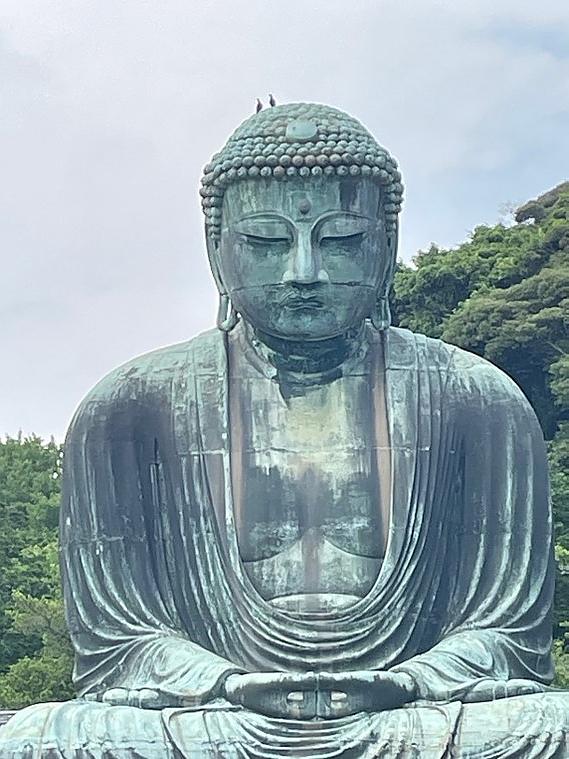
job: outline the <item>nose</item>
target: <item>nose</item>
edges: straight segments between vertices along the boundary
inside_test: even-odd
[[[287,268],[283,275],[282,279],[283,283],[290,283],[292,282],[306,285],[311,284],[329,282],[329,277],[327,272],[322,268],[316,248],[313,244],[309,230],[300,230],[296,242],[291,249]]]

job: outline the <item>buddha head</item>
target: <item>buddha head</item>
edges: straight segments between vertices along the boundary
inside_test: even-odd
[[[218,327],[230,331],[240,316],[256,330],[279,339],[309,341],[324,340],[351,333],[369,317],[380,330],[390,325],[388,298],[397,251],[398,221],[403,189],[394,159],[357,120],[336,109],[324,105],[303,103],[278,106],[261,111],[245,121],[204,169],[201,191],[209,258],[220,296]]]

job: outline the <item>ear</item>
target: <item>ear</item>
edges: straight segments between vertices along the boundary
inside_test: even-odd
[[[212,237],[206,225],[205,233],[207,253],[211,271],[219,293],[224,294],[227,292],[221,277],[221,272],[219,251],[220,245],[219,237]]]
[[[398,220],[395,225],[386,235],[387,251],[387,257],[386,266],[383,277],[383,289],[385,294],[387,295],[391,287],[394,275],[395,267],[397,259],[398,246],[399,230]]]
[[[371,322],[377,330],[382,331],[391,326],[391,311],[389,307],[389,293],[395,269],[395,263],[397,259],[397,246],[399,235],[399,229],[397,224],[385,236],[387,248],[387,253],[377,293],[377,297],[370,316]]]
[[[387,253],[385,259],[385,263],[378,288],[377,297],[370,318],[373,325],[380,331],[387,329],[391,324],[391,315],[389,301],[389,292],[392,284],[397,256],[398,242],[398,222],[385,236]]]
[[[390,290],[394,274],[396,264],[398,247],[398,223],[391,224],[388,232],[383,219],[379,223],[381,226],[381,238],[380,249],[378,252],[378,269],[377,292],[378,298],[386,295]]]

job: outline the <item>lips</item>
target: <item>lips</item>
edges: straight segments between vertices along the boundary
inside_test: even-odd
[[[309,297],[295,296],[290,296],[282,304],[287,308],[293,310],[306,310],[304,309],[312,310],[324,307],[324,302],[319,298],[313,296]]]

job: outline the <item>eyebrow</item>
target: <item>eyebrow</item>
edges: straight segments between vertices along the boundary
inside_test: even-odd
[[[360,213],[355,212],[341,209],[336,209],[329,211],[325,212],[318,217],[317,222],[325,219],[332,218],[339,216],[347,216],[352,218],[359,219],[369,220],[373,218],[373,217]]]
[[[269,219],[283,221],[283,222],[292,223],[292,220],[288,217],[281,214],[276,211],[270,211],[260,211],[247,214],[239,218],[234,220],[233,223],[236,224],[244,221]]]
[[[236,219],[231,223],[236,224],[246,221],[262,220],[267,219],[282,221],[289,224],[296,224],[295,220],[276,211],[271,211],[267,210],[250,213]],[[365,220],[372,220],[374,217],[360,213],[339,209],[333,209],[325,211],[314,219],[313,223],[316,224],[325,220],[341,216]],[[311,217],[309,216],[305,219],[308,221]]]

